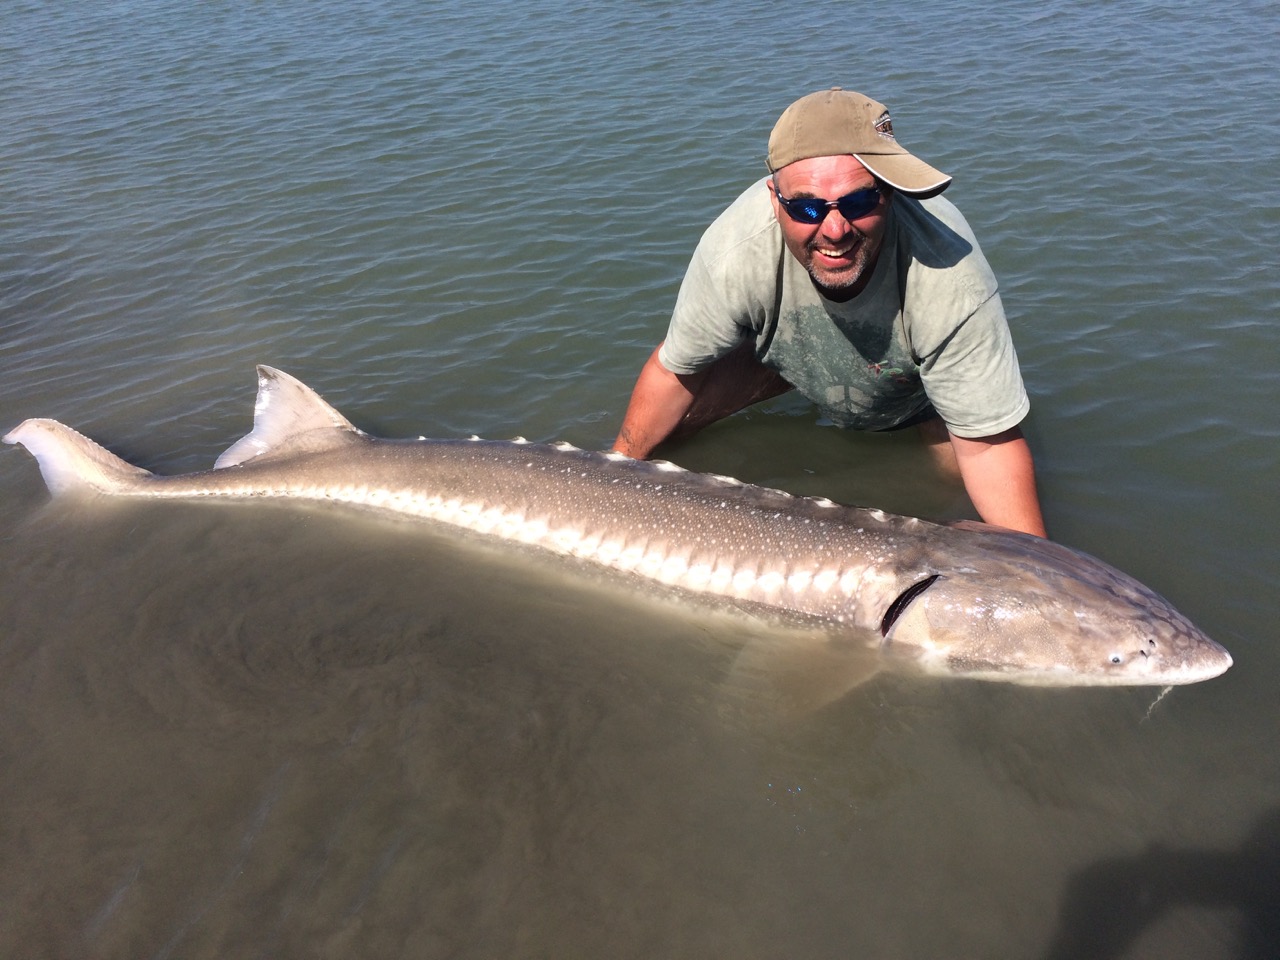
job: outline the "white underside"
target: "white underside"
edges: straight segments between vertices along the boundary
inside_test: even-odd
[[[247,484],[243,486],[221,485],[208,487],[154,488],[138,493],[168,498],[285,499],[344,503],[368,509],[441,523],[508,541],[537,547],[696,592],[766,603],[803,593],[854,597],[876,575],[868,569],[806,569],[784,574],[775,570],[761,571],[756,563],[737,565],[728,560],[691,562],[689,551],[673,547],[670,543],[630,542],[618,533],[576,526],[553,526],[545,516],[529,516],[489,504],[410,491],[355,485],[331,487],[303,486],[268,489]],[[846,618],[839,614],[832,619],[842,623]]]

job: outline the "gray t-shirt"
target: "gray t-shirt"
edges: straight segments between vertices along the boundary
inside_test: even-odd
[[[864,430],[888,430],[911,419],[931,404],[954,434],[964,437],[989,436],[1017,425],[1030,409],[994,277],[967,223],[954,205],[940,197],[922,201],[895,194],[888,216],[882,249],[869,284],[854,298],[841,304],[822,297],[803,266],[786,249],[763,179],[746,190],[705,232],[689,264],[659,360],[674,373],[696,373],[750,338],[762,363],[775,369],[837,424]]]

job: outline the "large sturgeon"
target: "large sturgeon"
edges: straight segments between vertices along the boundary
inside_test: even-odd
[[[283,498],[352,504],[392,515],[420,518],[566,555],[689,592],[762,607],[874,643],[891,656],[908,659],[928,673],[1040,685],[1166,685],[1196,682],[1219,675],[1232,664],[1230,655],[1146,586],[1086,554],[1049,541],[968,521],[941,524],[808,498],[616,454],[522,441],[376,439],[357,429],[306,385],[280,371],[261,365],[253,430],[219,457],[212,471],[163,477],[129,464],[60,422],[28,419],[3,438],[32,452],[52,493],[81,490],[140,498]]]

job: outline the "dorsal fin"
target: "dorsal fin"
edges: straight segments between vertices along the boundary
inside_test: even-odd
[[[254,411],[254,426],[251,432],[227,449],[215,462],[215,469],[234,466],[255,458],[288,451],[292,454],[330,449],[367,436],[355,427],[308,386],[285,372],[260,364],[257,368],[259,384]]]

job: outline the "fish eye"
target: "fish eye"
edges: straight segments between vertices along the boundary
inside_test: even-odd
[[[1117,653],[1113,653],[1110,657],[1110,662],[1113,664],[1120,664],[1123,659],[1121,655]]]

